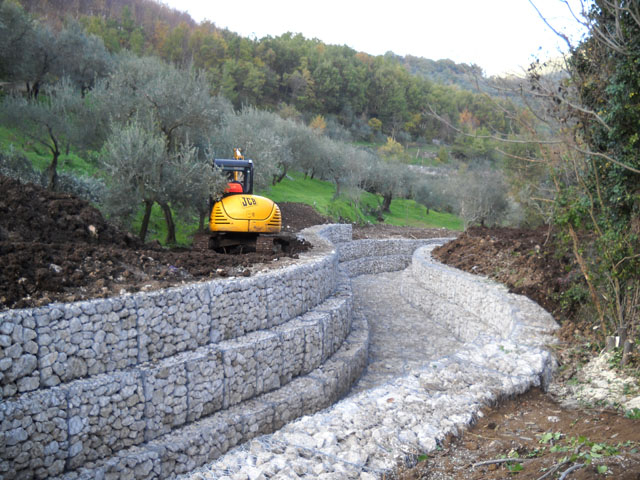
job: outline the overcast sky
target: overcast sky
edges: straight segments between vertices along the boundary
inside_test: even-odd
[[[563,44],[544,23],[528,0],[325,0],[312,2],[299,0],[160,0],[175,9],[188,12],[197,21],[208,19],[219,27],[228,29],[242,35],[259,39],[267,35],[278,36],[287,32],[301,33],[307,38],[317,38],[328,44],[347,45],[355,50],[377,55],[391,51],[400,55],[413,55],[435,60],[448,58],[458,63],[474,63],[483,68],[486,74],[491,75],[525,68],[537,55],[542,59],[557,57]],[[578,25],[562,0],[534,0],[536,5],[554,27],[576,39],[580,36]],[[570,4],[579,12],[580,0],[570,0]]]

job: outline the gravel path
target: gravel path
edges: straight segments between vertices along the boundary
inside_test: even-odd
[[[370,332],[369,361],[366,371],[352,389],[350,395],[379,386],[401,376],[406,375],[424,366],[430,360],[446,356],[460,349],[463,343],[454,337],[450,331],[436,321],[433,315],[426,313],[411,302],[408,291],[418,292],[421,288],[407,271],[369,275],[363,275],[352,279],[352,287],[354,298],[354,307],[369,323]]]

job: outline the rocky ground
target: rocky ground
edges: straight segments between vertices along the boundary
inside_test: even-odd
[[[512,291],[529,296],[555,315],[563,323],[554,349],[561,368],[550,393],[534,391],[486,410],[475,427],[428,456],[421,456],[415,468],[398,470],[395,475],[402,479],[487,479],[510,478],[530,479],[557,478],[578,479],[597,478],[640,479],[640,418],[627,418],[612,407],[638,394],[638,378],[632,369],[615,393],[608,391],[606,385],[614,385],[621,375],[612,378],[606,361],[580,368],[594,356],[597,341],[587,323],[575,320],[573,311],[559,300],[559,295],[577,273],[568,256],[557,255],[548,230],[471,229],[435,252],[441,261],[471,272],[490,276],[509,286]],[[157,244],[143,244],[135,237],[110,226],[98,211],[85,202],[65,194],[53,193],[0,176],[0,309],[31,307],[57,301],[70,301],[157,288],[219,276],[250,275],[253,269],[277,267],[282,255],[222,255],[214,252],[185,249],[166,249]],[[423,238],[450,236],[453,232],[386,226],[354,227],[354,238],[404,237]],[[298,204],[281,204],[284,228],[292,232],[327,221],[309,207]],[[584,385],[589,385],[605,382],[604,395],[582,395]],[[295,257],[305,244],[285,254]]]

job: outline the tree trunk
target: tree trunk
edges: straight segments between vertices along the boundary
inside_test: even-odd
[[[383,197],[382,212],[389,213],[390,211],[390,205],[392,201],[393,195],[389,193],[390,194],[384,194]]]
[[[152,207],[154,202],[149,200],[144,201],[145,206],[145,210],[140,230],[139,237],[144,243],[146,236],[150,219]]]
[[[56,147],[53,151],[53,156],[52,161],[47,170],[47,178],[48,180],[47,189],[52,191],[56,191],[58,177],[57,172],[57,166],[60,153]]]
[[[276,184],[281,182],[283,180],[287,173],[288,168],[287,166],[283,166],[283,168],[282,172],[278,175],[273,175],[272,184],[273,185],[275,186]]]
[[[333,179],[335,180],[336,190],[333,196],[332,200],[336,200],[340,196],[341,192],[341,185],[339,180],[337,179]]]
[[[52,191],[56,191],[58,175],[57,174],[57,170],[58,160],[61,153],[57,139],[53,132],[52,128],[48,126],[48,131],[51,142],[49,148],[52,154],[52,160],[47,170],[48,182],[47,188]]]
[[[166,226],[167,226],[167,233],[166,242],[168,245],[177,243],[176,237],[175,226],[172,216],[171,209],[167,203],[160,203],[160,205],[164,214]]]
[[[578,237],[573,227],[570,224],[569,229],[569,233],[572,240],[572,245],[574,257],[576,260],[580,268],[589,290],[592,301],[594,304],[599,318],[601,330],[600,334],[604,336],[606,335],[607,330],[604,317],[604,312],[599,300],[597,292],[592,280],[586,263],[579,247],[579,242]]]
[[[199,210],[198,212],[199,218],[199,224],[198,231],[204,231],[205,225],[205,221],[207,214],[207,212],[203,210]]]

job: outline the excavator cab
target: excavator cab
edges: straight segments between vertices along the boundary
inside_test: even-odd
[[[224,196],[241,193],[253,195],[253,164],[252,160],[226,159],[214,159],[214,165],[222,170],[227,175],[228,183]]]

